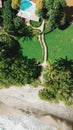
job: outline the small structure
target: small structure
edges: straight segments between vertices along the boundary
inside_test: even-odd
[[[35,21],[39,21],[39,17],[35,14],[36,8],[36,3],[35,2],[36,0],[31,1],[29,0],[22,0],[21,2],[20,9],[17,15],[18,16],[26,19]],[[33,3],[33,1],[34,1],[34,2]]]
[[[2,0],[0,0],[0,8],[2,8]]]

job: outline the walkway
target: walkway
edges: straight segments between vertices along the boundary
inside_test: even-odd
[[[39,41],[41,44],[41,46],[43,50],[43,61],[42,65],[44,68],[47,64],[47,49],[45,41],[44,34],[43,33],[38,36]],[[45,22],[44,19],[40,27],[38,27],[38,31],[39,29],[42,33],[44,30],[44,26]]]
[[[47,49],[45,41],[44,34],[42,33],[44,29],[45,20],[44,22],[44,19],[40,27],[33,27],[29,22],[28,25],[30,26],[34,29],[36,29],[40,30],[42,34],[38,35],[38,39],[41,45],[42,49],[43,57],[43,61],[42,66],[45,67],[46,67],[47,63]]]

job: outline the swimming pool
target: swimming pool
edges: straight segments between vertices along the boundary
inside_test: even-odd
[[[24,11],[28,8],[32,6],[32,2],[31,4],[30,0],[21,0],[20,9]]]

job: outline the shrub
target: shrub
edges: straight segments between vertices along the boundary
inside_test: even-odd
[[[32,21],[31,19],[30,24],[35,27],[39,27],[41,25],[42,21],[36,22],[37,21]]]
[[[37,79],[41,72],[41,67],[38,62],[37,64],[36,62],[33,58],[33,60],[28,59],[23,57],[24,58],[20,57],[22,58],[8,58],[3,61],[2,59],[0,62],[0,80],[1,80],[0,84],[3,85],[7,86],[14,85],[25,85],[27,82],[28,84]]]
[[[23,57],[22,55],[20,46],[18,42],[17,43],[15,39],[12,43],[11,41],[11,45],[10,43],[0,43],[0,56],[1,54],[0,61],[0,86],[4,86],[17,85],[25,85],[26,83],[30,83],[34,81],[40,76],[41,72],[41,68],[40,63],[39,63],[34,59],[28,59],[27,57]]]
[[[21,17],[18,17],[14,18],[14,23],[15,29],[19,29],[23,28],[24,23],[23,19],[19,18]]]
[[[47,67],[44,75],[45,81],[44,87],[46,88],[39,92],[39,94],[40,98],[51,101],[60,101],[60,100],[65,102],[67,104],[73,104],[73,61],[71,61],[67,59],[61,59],[51,64],[50,67]]]

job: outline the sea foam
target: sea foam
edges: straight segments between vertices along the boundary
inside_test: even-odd
[[[36,118],[32,116],[26,115],[22,117],[20,116],[16,116],[16,115],[12,117],[8,117],[0,116],[0,130],[56,130],[56,129],[50,126],[46,125],[42,123]]]

